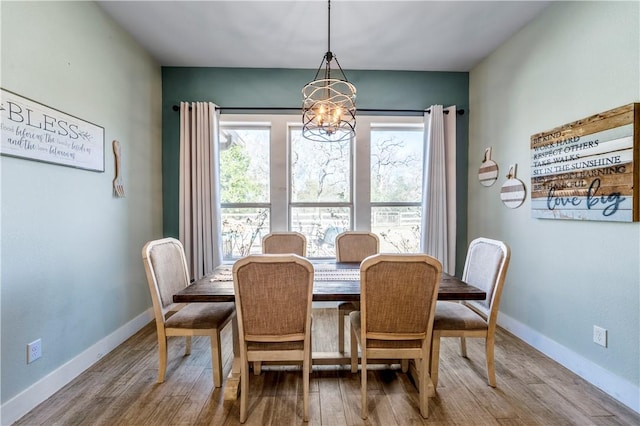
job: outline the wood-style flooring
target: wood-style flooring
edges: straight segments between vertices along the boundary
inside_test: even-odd
[[[571,372],[505,331],[498,330],[496,346],[497,389],[487,386],[483,340],[468,339],[468,359],[459,356],[457,339],[442,339],[439,383],[436,396],[429,399],[429,418],[424,419],[419,415],[417,390],[409,377],[400,371],[399,365],[379,365],[368,372],[369,418],[364,422],[360,417],[360,373],[351,373],[348,366],[315,366],[311,377],[309,425],[383,425],[640,425],[640,416]],[[239,425],[239,401],[223,401],[223,389],[213,389],[208,339],[195,337],[191,356],[184,356],[184,338],[171,338],[169,342],[169,360],[165,383],[157,384],[157,345],[155,326],[151,323],[18,421],[16,425]],[[261,376],[250,376],[249,416],[246,425],[302,425],[301,371],[298,367],[264,366]],[[315,309],[314,314],[314,350],[328,351],[337,349],[337,309]],[[232,361],[231,326],[222,332],[225,377],[230,370]]]

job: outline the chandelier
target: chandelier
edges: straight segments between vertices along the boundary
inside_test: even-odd
[[[328,0],[328,48],[318,69],[314,80],[304,86],[302,90],[303,98],[303,130],[302,134],[304,138],[316,141],[342,141],[355,136],[355,120],[356,108],[355,104],[356,90],[355,86],[348,81],[335,55],[330,50],[330,0]],[[332,71],[331,66],[333,61],[336,65]]]

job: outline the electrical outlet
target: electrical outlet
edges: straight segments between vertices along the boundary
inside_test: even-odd
[[[598,326],[594,325],[593,332],[593,342],[604,347],[607,347],[607,330]]]
[[[31,363],[38,359],[42,356],[42,352],[41,339],[37,339],[27,345],[27,364]]]

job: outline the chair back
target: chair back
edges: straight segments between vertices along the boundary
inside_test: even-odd
[[[296,232],[272,232],[263,237],[262,242],[262,250],[264,254],[288,254],[292,253],[304,257],[306,256],[307,248],[307,243],[306,238],[303,234]]]
[[[307,259],[294,254],[282,255],[250,255],[237,261],[233,267],[233,275],[240,340],[242,345],[246,342],[291,342],[310,341],[311,324],[311,312],[314,268]]]
[[[165,238],[148,242],[142,249],[142,255],[148,284],[152,299],[156,321],[164,322],[166,313],[173,310],[176,306],[173,301],[174,294],[189,285],[189,275],[187,263],[182,243],[174,238]]]
[[[379,239],[377,235],[371,232],[351,231],[347,231],[338,235],[335,240],[336,260],[339,262],[362,262],[366,257],[379,253]]]
[[[486,238],[476,238],[469,244],[462,280],[485,291],[487,295],[486,300],[476,301],[466,301],[465,304],[486,317],[489,323],[495,322],[499,305],[502,290],[510,260],[510,249],[504,242]]]
[[[361,323],[363,339],[386,340],[431,340],[433,321],[442,267],[438,260],[425,254],[379,254],[368,257],[361,263]]]

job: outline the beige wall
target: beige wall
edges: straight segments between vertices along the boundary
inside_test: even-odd
[[[517,163],[518,176],[530,191],[530,135],[632,102],[640,102],[640,2],[560,2],[552,5],[538,18],[470,72],[469,237],[486,236],[502,239],[509,243],[513,253],[502,301],[500,323],[524,339],[635,409],[640,410],[639,390],[640,378],[640,224],[532,219],[529,196],[520,209],[508,209],[500,201],[499,192],[510,164]],[[493,187],[485,188],[478,183],[477,172],[486,147],[492,147],[494,159],[500,166],[500,178]],[[594,324],[608,329],[609,341],[608,349],[595,345],[592,340]]]
[[[67,369],[69,360],[78,365],[93,362],[112,345],[143,321],[151,304],[140,255],[144,241],[162,236],[161,182],[161,68],[93,2],[1,2],[1,87],[103,127],[105,132],[105,173],[99,173],[8,157],[0,157],[1,179],[1,362],[3,425],[28,404],[30,390],[38,393],[51,383],[51,373]],[[126,199],[117,199],[112,196],[111,182],[114,176],[114,159],[111,143],[115,138],[121,142]],[[26,365],[26,344],[38,338],[42,339],[42,358],[31,364]],[[98,344],[110,338],[112,342],[95,349]],[[58,374],[56,384],[66,379]]]

